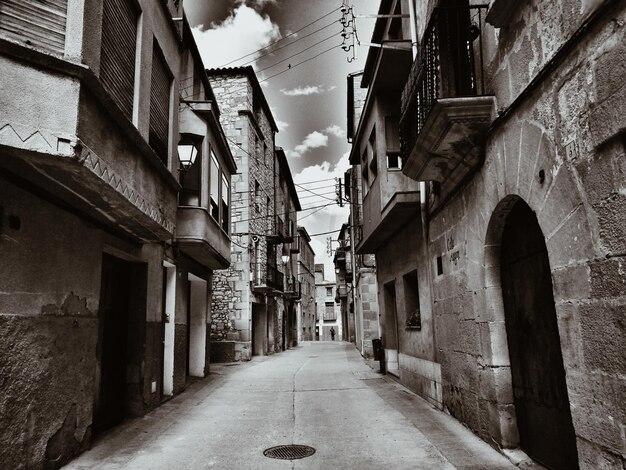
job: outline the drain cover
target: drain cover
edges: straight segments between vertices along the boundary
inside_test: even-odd
[[[275,459],[290,460],[301,459],[313,455],[316,450],[310,446],[293,444],[291,445],[284,445],[272,447],[267,449],[263,452],[264,456]]]

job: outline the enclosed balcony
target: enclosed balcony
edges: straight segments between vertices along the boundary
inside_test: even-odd
[[[486,133],[494,117],[495,107],[495,97],[486,94],[484,76],[483,51],[483,37],[486,9],[485,5],[469,7],[443,7],[435,9],[402,95],[400,128],[401,148],[404,174],[416,180],[440,182],[441,193],[450,193],[465,177],[482,164]]]
[[[152,31],[137,29],[139,12],[133,10],[119,21],[107,21],[117,14],[117,2],[67,2],[14,2],[0,2],[0,67],[3,85],[0,118],[0,171],[41,194],[48,200],[72,210],[91,224],[139,241],[166,241],[173,237],[176,218],[176,195],[180,186],[169,168],[175,145],[168,137],[171,123],[163,109],[169,109],[172,75],[159,53],[143,54],[137,66],[148,73],[135,74],[137,55],[136,43],[144,32],[152,38]],[[168,50],[177,51],[177,40],[173,29],[158,32],[161,45],[175,44]],[[160,7],[146,11],[145,25],[165,14]],[[152,89],[151,93],[135,94],[136,89]],[[132,111],[145,110],[141,120]],[[93,21],[98,10],[103,21]]]
[[[230,174],[236,170],[234,161],[222,134],[215,104],[209,101],[182,102],[179,117],[180,138],[177,149],[180,165],[179,169],[181,188],[178,200],[176,235],[175,242],[183,253],[209,269],[224,269],[230,265],[230,238],[228,233],[230,217]]]
[[[289,299],[297,300],[301,298],[301,282],[296,280],[296,276],[288,276],[286,282],[285,287],[284,296]]]
[[[276,295],[283,292],[284,275],[275,266],[269,265],[264,265],[256,263],[252,265],[252,287],[254,292],[269,295]]]

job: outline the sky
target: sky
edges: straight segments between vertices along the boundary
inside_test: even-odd
[[[337,230],[348,220],[349,209],[335,204],[335,183],[332,178],[341,177],[349,167],[348,156],[350,146],[346,138],[346,78],[348,74],[362,70],[367,53],[367,46],[358,47],[356,60],[341,48],[341,12],[342,0],[184,0],[184,8],[206,68],[252,65],[256,72],[279,129],[275,144],[285,149],[303,211],[298,214],[298,223],[312,235]],[[316,263],[325,263],[325,279],[334,279],[334,267],[326,252],[326,237],[336,240],[338,232],[327,235],[313,236],[311,244],[316,255]],[[354,14],[374,14],[378,11],[379,0],[354,0]],[[357,19],[357,30],[360,40],[365,43],[370,42],[374,19]]]

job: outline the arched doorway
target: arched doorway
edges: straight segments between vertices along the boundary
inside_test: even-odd
[[[570,409],[556,316],[548,254],[543,234],[534,213],[524,201],[517,200],[506,218],[502,235],[500,272],[507,338],[510,358],[513,392],[521,447],[530,457],[554,470],[578,468],[576,444]]]

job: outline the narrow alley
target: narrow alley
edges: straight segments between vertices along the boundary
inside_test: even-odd
[[[64,468],[70,469],[272,469],[276,468],[425,469],[499,469],[514,468],[507,459],[474,435],[455,419],[433,408],[424,400],[368,366],[351,344],[340,342],[305,342],[296,348],[274,356],[256,357],[250,362],[213,365],[211,376],[195,383],[185,392],[143,417],[125,422],[96,441],[91,449]],[[292,443],[310,446],[316,450],[312,456],[298,460],[279,460],[265,457],[263,451],[268,448]]]

